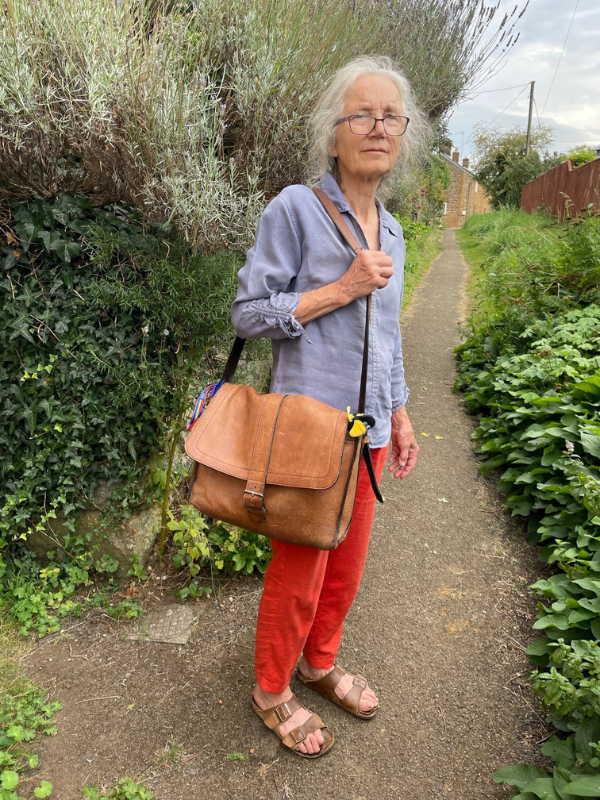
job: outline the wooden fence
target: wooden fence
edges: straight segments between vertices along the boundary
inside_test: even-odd
[[[521,208],[531,214],[541,208],[559,218],[566,216],[575,216],[592,204],[596,210],[600,209],[600,158],[574,169],[570,160],[563,163],[527,184],[523,189],[521,200]]]

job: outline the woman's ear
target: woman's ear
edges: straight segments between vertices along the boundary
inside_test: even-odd
[[[337,159],[338,155],[338,151],[336,145],[336,141],[334,141],[328,148],[328,152],[331,157],[335,159]]]

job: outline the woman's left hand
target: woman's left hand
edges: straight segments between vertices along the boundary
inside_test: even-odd
[[[392,431],[391,436],[392,448],[389,460],[389,471],[393,473],[395,478],[403,479],[409,475],[416,465],[419,448],[407,413],[404,407],[392,413]]]

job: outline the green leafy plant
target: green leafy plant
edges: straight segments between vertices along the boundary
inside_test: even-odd
[[[178,549],[173,558],[175,566],[179,568],[187,567],[192,578],[197,576],[202,568],[209,566],[213,569],[227,573],[244,572],[249,574],[255,569],[264,572],[271,556],[269,542],[266,537],[247,531],[225,523],[210,522],[192,506],[184,505],[180,509],[179,520],[170,512],[169,528],[173,533],[173,540]],[[190,590],[186,595],[199,596],[193,592],[200,592],[200,589],[193,590],[189,586]]]
[[[106,794],[97,789],[95,786],[87,786],[83,788],[83,797],[87,800],[151,800],[155,797],[151,791],[135,781],[129,778],[123,778]]]
[[[465,237],[477,237],[485,262],[479,282],[481,309],[475,308],[467,324],[467,341],[458,349],[459,371],[456,386],[463,393],[468,409],[480,417],[474,437],[479,452],[486,458],[480,469],[499,474],[499,488],[506,493],[506,507],[527,523],[529,543],[540,545],[539,557],[561,571],[531,585],[540,600],[534,628],[545,634],[526,649],[537,668],[531,676],[533,688],[556,728],[571,734],[565,741],[553,737],[541,750],[558,762],[552,774],[528,765],[504,767],[493,779],[516,787],[519,800],[537,798],[600,797],[600,686],[598,682],[600,623],[600,232],[597,216],[587,215],[573,223],[558,225],[546,217],[527,217],[519,212],[500,212],[469,220]]]
[[[580,723],[584,718],[600,715],[600,652],[597,641],[576,640],[566,643],[562,637],[555,642],[547,641],[545,649],[548,655],[548,671],[541,672],[537,669],[531,675],[534,691],[541,698],[543,708],[551,713],[552,719],[563,720],[567,723]],[[537,654],[541,655],[541,648],[538,642],[536,649]]]
[[[229,761],[245,762],[249,758],[248,754],[237,752],[229,753],[227,757]]]
[[[132,559],[131,566],[127,574],[132,577],[133,577],[142,582],[148,580],[148,575],[143,566],[141,565],[139,555],[135,554]]]
[[[26,535],[28,530],[44,528],[61,513],[68,525],[71,512],[84,505],[99,480],[118,481],[134,474],[141,478],[140,463],[157,452],[187,389],[190,373],[224,331],[234,274],[231,257],[194,258],[178,240],[167,241],[164,233],[140,224],[139,217],[121,208],[93,209],[85,199],[65,198],[52,204],[39,200],[14,207],[4,248],[4,277],[0,282],[0,301],[3,323],[0,329],[0,438],[7,454],[0,466],[0,543]],[[203,297],[203,314],[198,314],[198,298]]]
[[[237,260],[232,254],[198,257],[172,232],[142,223],[139,214],[118,206],[94,209],[86,199],[66,197],[48,203],[40,198],[14,206],[3,220],[0,254],[5,266],[0,284],[0,439],[5,455],[0,464],[0,594],[13,599],[13,612],[25,632],[35,628],[41,635],[58,630],[61,616],[82,611],[73,598],[77,588],[89,583],[92,571],[110,574],[118,567],[113,557],[94,558],[88,542],[75,532],[77,514],[89,501],[98,482],[107,481],[115,487],[103,513],[102,525],[117,524],[158,494],[169,496],[169,480],[153,482],[166,441],[171,453],[180,431],[172,423],[186,403],[189,383],[211,360],[227,334],[227,320]],[[33,534],[48,536],[57,544],[48,567],[39,565],[27,551],[27,538]],[[198,313],[198,297],[202,297],[202,314]]]
[[[34,684],[19,675],[15,664],[10,662],[2,653],[0,665],[0,677],[2,685],[0,696],[0,800],[23,800],[17,792],[20,775],[38,766],[38,757],[31,750],[31,744],[36,737],[42,734],[51,735],[57,730],[51,718],[63,707],[58,701],[49,702],[44,692]],[[44,780],[34,789],[34,796],[39,798],[48,797],[52,788],[51,784]]]
[[[600,774],[598,774],[600,745],[600,717],[589,717],[578,725],[576,732],[563,739],[553,736],[541,746],[541,752],[556,762],[551,774],[540,768],[525,764],[503,767],[493,775],[493,780],[498,783],[505,783],[517,790],[512,796],[512,800],[569,800],[573,797],[600,797]]]

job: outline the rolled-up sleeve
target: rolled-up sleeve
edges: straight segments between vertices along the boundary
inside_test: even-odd
[[[395,337],[391,378],[392,402],[392,413],[405,406],[409,399],[409,390],[405,382],[402,349],[402,343],[400,329],[398,325]]]
[[[294,291],[295,280],[301,266],[301,242],[289,207],[282,192],[269,204],[261,216],[257,230],[255,245],[249,250],[246,262],[238,274],[238,290],[231,312],[234,327],[239,337],[246,338],[261,338],[280,339],[297,337],[304,333],[304,328],[293,316],[300,299],[300,293]]]

